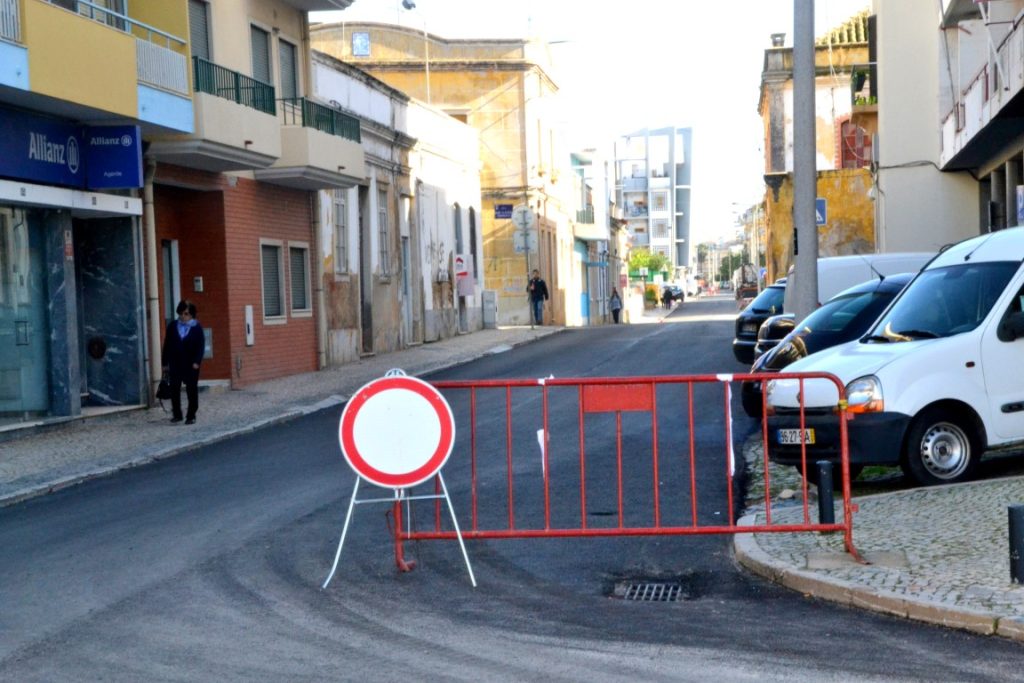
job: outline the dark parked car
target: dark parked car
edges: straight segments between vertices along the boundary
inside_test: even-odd
[[[754,354],[756,359],[774,347],[793,330],[796,324],[795,317],[791,312],[767,318],[758,331]]]
[[[792,363],[815,352],[858,338],[865,333],[902,289],[912,280],[916,273],[893,274],[881,280],[872,280],[850,288],[838,294],[808,316],[774,347],[756,359],[750,370],[755,373],[779,372]],[[760,417],[762,413],[762,391],[761,382],[743,382],[741,389],[741,400],[745,412],[752,417]]]
[[[769,286],[758,295],[738,315],[735,322],[735,337],[733,343],[733,350],[735,358],[743,364],[753,363],[758,331],[762,323],[769,317],[783,312],[783,305],[785,285],[773,285]]]

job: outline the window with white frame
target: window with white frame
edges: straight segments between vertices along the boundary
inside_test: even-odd
[[[346,194],[347,190],[337,189],[333,193],[333,217],[334,239],[334,272],[338,274],[348,274],[348,224]]]
[[[656,246],[653,250],[654,252],[662,255],[667,258],[670,258],[670,252],[669,247],[665,246]]]
[[[291,242],[289,246],[289,262],[291,310],[293,314],[312,314],[310,288],[309,257],[309,244]]]
[[[283,242],[272,240],[260,240],[261,272],[263,307],[263,319],[284,319],[285,315],[284,305],[285,291],[283,255]]]
[[[391,275],[390,264],[388,204],[388,193],[386,189],[382,189],[378,191],[377,211],[378,215],[378,250],[380,266],[380,273],[381,277],[388,277]]]
[[[654,192],[651,197],[652,205],[652,210],[658,212],[669,211],[668,202],[668,192]]]

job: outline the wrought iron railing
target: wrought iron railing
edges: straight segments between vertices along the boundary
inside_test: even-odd
[[[299,125],[348,139],[357,142],[361,142],[360,123],[358,119],[334,109],[305,98],[283,98],[277,101],[282,103],[281,111],[285,125]]]
[[[275,91],[273,86],[205,60],[197,56],[193,56],[194,91],[214,95],[271,115],[276,115],[276,106]]]
[[[15,42],[20,42],[20,24],[19,5],[18,0],[0,0],[0,39],[9,40]]]

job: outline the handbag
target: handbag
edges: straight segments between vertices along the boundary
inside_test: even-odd
[[[156,392],[156,398],[159,400],[166,400],[171,399],[173,394],[171,384],[169,378],[163,377],[159,383]]]

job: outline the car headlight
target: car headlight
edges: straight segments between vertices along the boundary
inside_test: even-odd
[[[847,404],[849,413],[859,413],[882,412],[884,408],[884,403],[881,384],[877,377],[871,376],[866,376],[851,381],[846,387]]]
[[[764,390],[764,407],[766,415],[773,416],[775,415],[775,408],[772,402],[772,395],[776,388],[776,380],[769,380],[765,389]]]

